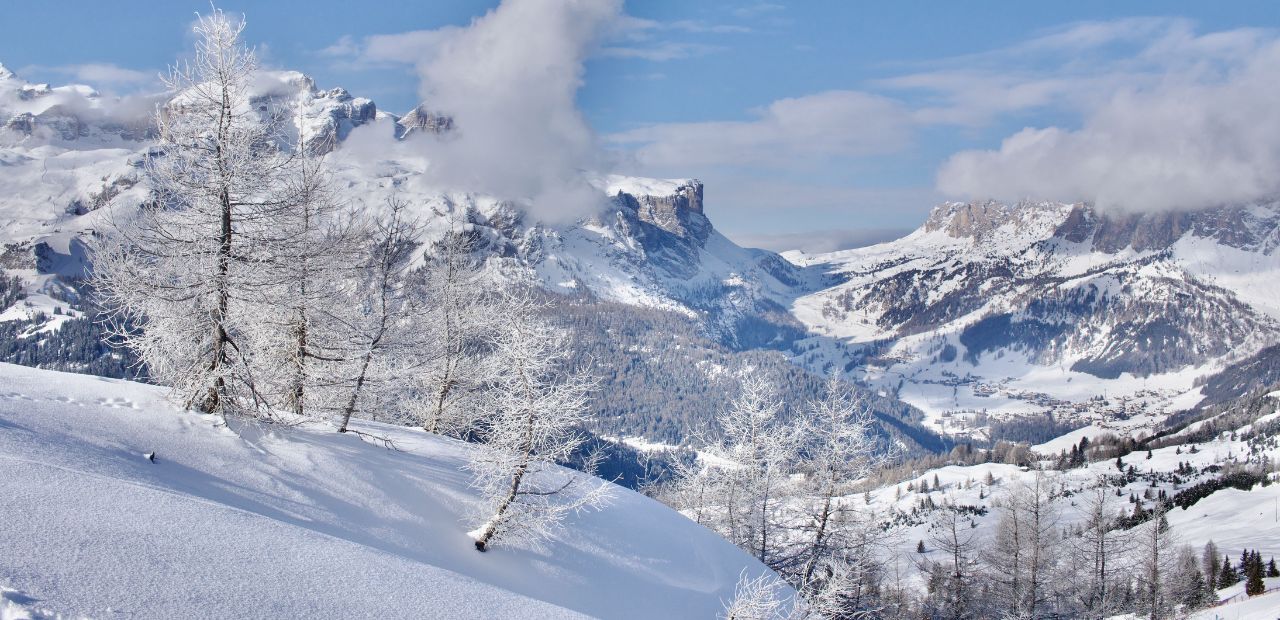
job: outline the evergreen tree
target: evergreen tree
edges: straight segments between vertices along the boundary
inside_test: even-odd
[[[1221,589],[1229,587],[1239,582],[1239,576],[1236,571],[1232,568],[1229,557],[1224,555],[1223,560],[1217,581],[1217,588]]]
[[[1249,596],[1255,596],[1261,594],[1265,591],[1265,585],[1263,581],[1264,570],[1260,554],[1255,550],[1249,557],[1248,563],[1245,568],[1246,580],[1245,592]]]
[[[1280,570],[1278,570],[1274,557],[1272,557],[1269,563],[1267,573],[1267,577],[1271,578],[1280,577]]]

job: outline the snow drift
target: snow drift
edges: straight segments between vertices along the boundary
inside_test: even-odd
[[[480,555],[465,534],[476,497],[462,466],[469,451],[483,448],[396,427],[366,424],[359,428],[391,438],[397,451],[318,427],[247,426],[229,430],[214,417],[177,410],[164,400],[164,388],[0,364],[0,582],[7,606],[23,605],[36,612],[96,616],[123,614],[145,617],[506,617],[710,618],[721,612],[739,578],[769,574],[763,566],[718,536],[648,498],[618,487],[608,508],[572,516],[565,530],[538,549],[499,547]]]

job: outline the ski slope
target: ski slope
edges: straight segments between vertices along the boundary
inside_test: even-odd
[[[360,428],[392,438],[397,451],[322,427],[217,427],[215,417],[179,411],[164,400],[164,389],[126,382],[0,364],[0,612],[7,617],[309,617],[712,618],[721,612],[741,574],[759,576],[768,570],[720,537],[650,499],[618,487],[606,509],[574,515],[561,535],[537,548],[499,546],[481,555],[465,534],[476,499],[462,467],[469,451],[483,448],[396,427],[368,424]],[[155,464],[142,456],[154,451]]]

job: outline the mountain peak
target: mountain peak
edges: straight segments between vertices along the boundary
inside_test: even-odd
[[[954,238],[980,241],[988,239],[998,231],[1014,232],[1040,239],[1048,238],[1071,213],[1073,205],[1051,202],[1032,203],[1027,201],[1011,204],[988,200],[968,202],[945,202],[933,209],[923,227],[926,232],[942,231]]]
[[[436,134],[442,134],[453,129],[454,125],[452,117],[441,112],[430,109],[425,101],[396,121],[397,129],[396,135],[399,139],[417,132],[426,132]]]

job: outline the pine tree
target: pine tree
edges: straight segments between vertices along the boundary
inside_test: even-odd
[[[1216,585],[1219,590],[1232,586],[1239,582],[1239,574],[1231,565],[1229,556],[1224,556]]]
[[[1255,596],[1265,592],[1265,585],[1263,579],[1264,569],[1260,554],[1255,550],[1249,557],[1246,569],[1246,582],[1245,591],[1248,596]]]
[[[1267,577],[1271,578],[1280,577],[1280,570],[1278,570],[1274,557],[1272,557],[1268,565]]]

